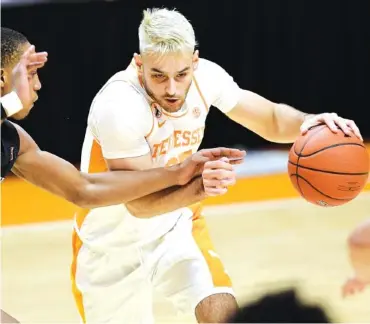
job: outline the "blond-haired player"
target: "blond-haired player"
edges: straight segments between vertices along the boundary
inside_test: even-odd
[[[323,122],[335,133],[340,128],[347,133],[352,131],[361,136],[354,122],[339,117],[333,113],[314,115],[305,114],[287,105],[274,103],[252,92],[240,89],[231,76],[219,65],[208,60],[199,58],[193,27],[182,14],[174,10],[156,9],[145,11],[139,29],[140,54],[135,54],[127,69],[112,76],[94,98],[91,106],[82,154],[82,170],[93,172],[105,170],[105,165],[112,170],[140,170],[177,163],[197,150],[202,140],[207,115],[211,106],[216,107],[232,119],[270,141],[281,143],[293,142],[299,134],[314,125]],[[204,198],[189,185],[182,188],[172,187],[122,205],[81,211],[76,216],[75,232],[73,237],[74,253],[72,268],[73,291],[83,321],[89,323],[153,323],[152,306],[152,290],[159,291],[173,303],[179,312],[195,312],[198,322],[223,322],[237,306],[229,276],[213,246],[198,202]],[[215,179],[211,168],[203,172],[203,184],[209,188],[213,188]],[[228,132],[220,125],[220,132]],[[225,218],[225,232],[228,224]]]

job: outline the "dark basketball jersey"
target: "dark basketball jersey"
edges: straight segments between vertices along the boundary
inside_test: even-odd
[[[12,123],[7,120],[4,120],[1,125],[1,182],[11,170],[17,158],[19,153],[20,141],[19,135],[15,127]]]

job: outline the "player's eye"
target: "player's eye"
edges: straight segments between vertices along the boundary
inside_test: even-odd
[[[156,79],[160,79],[164,78],[164,75],[162,74],[155,74],[151,76]]]
[[[184,72],[179,74],[178,75],[179,78],[183,78],[187,76],[187,74],[188,73]]]

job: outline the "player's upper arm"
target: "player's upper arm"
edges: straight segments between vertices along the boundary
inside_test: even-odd
[[[138,93],[124,82],[117,81],[110,84],[98,95],[94,101],[88,122],[91,130],[101,147],[103,155],[107,163],[110,170],[134,170],[151,168],[152,164],[150,149],[145,137],[150,133],[153,126],[153,117],[150,108],[142,95]]]
[[[41,150],[32,138],[23,128],[18,125],[14,124],[19,135],[20,141],[20,151],[17,159],[12,169],[13,173],[27,181],[35,185],[74,203],[78,204],[82,195],[85,193],[83,189],[86,182],[77,169],[70,163],[50,153]]]
[[[34,151],[40,150],[38,146],[31,136],[20,126],[17,124],[13,123],[18,133],[20,141],[20,145],[18,157],[15,164],[16,165],[22,155],[29,152]]]
[[[275,129],[274,118],[274,103],[259,95],[250,91],[241,89],[229,74],[220,66],[210,61],[205,61],[206,70],[213,80],[218,80],[213,82],[209,81],[209,83],[215,85],[213,88],[211,104],[218,108],[228,116],[228,117],[252,131],[267,139],[270,138],[270,133]]]
[[[215,63],[204,59],[201,59],[199,66],[199,74],[202,79],[202,84],[209,89],[206,90],[209,104],[217,108],[226,114],[234,108],[237,104],[240,98],[241,90],[238,85],[234,80],[222,67]]]

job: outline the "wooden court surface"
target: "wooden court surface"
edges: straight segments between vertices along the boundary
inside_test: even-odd
[[[302,199],[278,202],[268,202],[218,207],[209,207],[206,212],[211,233],[218,252],[223,260],[233,280],[236,293],[241,303],[255,299],[260,294],[293,284],[297,286],[302,296],[308,301],[323,302],[336,322],[370,322],[370,289],[359,295],[343,300],[340,295],[340,286],[351,272],[347,259],[345,243],[347,235],[353,228],[370,215],[370,193],[364,193],[358,199],[341,207],[324,209],[305,203]],[[5,229],[2,234],[2,308],[24,323],[75,323],[79,321],[70,290],[69,269],[71,256],[70,223],[59,223],[52,227],[28,229]],[[155,303],[155,312],[157,323],[169,323],[192,322],[192,318],[177,318],[172,306],[159,297]]]

